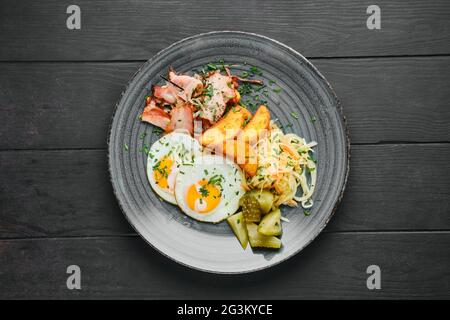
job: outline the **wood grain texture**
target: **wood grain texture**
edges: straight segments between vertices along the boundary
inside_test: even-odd
[[[108,128],[114,106],[130,77],[140,67],[139,63],[1,63],[0,71],[0,149],[55,148],[105,148]],[[448,103],[450,96],[447,86],[450,81],[450,57],[424,58],[347,59],[312,60],[334,87],[344,109],[348,122],[352,143],[367,143],[407,141],[411,142],[450,141],[450,109]]]
[[[285,263],[265,271],[239,276],[219,276],[197,272],[178,265],[156,252],[139,237],[71,239],[23,240],[0,240],[0,282],[2,286],[0,298],[145,298],[158,299],[162,298],[183,299],[293,299],[336,298],[340,299],[361,298],[411,298],[450,298],[450,272],[448,268],[450,261],[450,233],[375,233],[323,234],[302,252]],[[81,269],[81,290],[70,291],[66,287],[66,267],[73,264],[79,265]],[[373,263],[381,267],[381,290],[368,290],[366,286],[366,268]]]
[[[69,152],[53,151],[26,151],[22,152],[5,152],[0,154],[0,161],[2,169],[0,173],[0,233],[2,237],[25,237],[98,235],[124,233],[131,233],[132,229],[123,217],[115,201],[107,170],[107,162],[106,153],[102,151],[73,151]]]
[[[0,238],[113,235],[134,233],[119,210],[112,192],[107,171],[105,151],[74,151],[28,151],[0,152],[1,169],[0,175]],[[400,145],[356,146],[352,147],[351,167],[348,185],[341,207],[325,230],[330,231],[371,230],[450,230],[450,175],[450,149],[448,144],[428,144],[424,145]]]
[[[373,2],[367,1],[349,0],[344,2],[320,0],[297,1],[287,0],[277,1],[275,6],[271,1],[218,1],[208,0],[196,1],[195,5],[188,1],[147,1],[143,0],[97,1],[77,0],[82,12],[81,30],[67,30],[66,25],[66,9],[69,4],[58,0],[34,1],[18,1],[7,0],[0,3],[0,60],[109,60],[146,59],[175,41],[197,33],[218,30],[236,30],[260,33],[285,43],[309,57],[335,56],[353,56],[439,54],[450,54],[450,4],[447,0],[377,1],[381,9],[381,30],[368,30],[366,26],[366,9]]]
[[[450,92],[447,85],[450,81],[450,57],[425,57],[421,58],[407,58],[324,60],[313,61],[335,89],[343,107],[348,121],[351,142],[356,143],[450,141]]]
[[[7,149],[46,148],[105,148],[110,120],[116,102],[131,76],[138,68],[139,64],[80,64],[74,63],[54,64],[48,63],[40,64],[0,64],[0,85],[2,89],[0,95],[0,134],[2,147]]]

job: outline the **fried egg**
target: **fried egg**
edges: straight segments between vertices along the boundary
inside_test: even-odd
[[[185,214],[199,221],[217,223],[225,219],[237,211],[239,207],[239,200],[245,192],[242,186],[243,174],[238,165],[226,158],[215,155],[204,155],[196,161],[193,166],[181,166],[176,177],[175,188],[175,197],[178,205]]]
[[[179,168],[183,165],[193,165],[197,158],[201,157],[201,147],[197,140],[193,139],[190,135],[178,132],[174,132],[164,136],[155,142],[151,147],[148,153],[147,166],[147,177],[153,190],[163,199],[173,204],[177,203],[174,195],[175,181]]]

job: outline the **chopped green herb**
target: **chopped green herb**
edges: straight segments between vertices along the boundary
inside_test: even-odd
[[[221,175],[214,175],[214,176],[210,178],[208,184],[217,185],[221,185],[221,184],[223,180],[223,176]]]
[[[257,67],[256,66],[252,66],[251,68],[250,66],[250,72],[257,75],[262,75],[262,71]]]
[[[311,214],[310,210],[306,209],[304,209],[303,212],[305,216],[309,216]]]
[[[208,64],[207,65],[208,69],[213,70],[217,70],[217,66],[214,64],[210,63]]]
[[[152,134],[153,133],[157,135],[161,135],[163,132],[164,131],[160,128],[155,128],[152,130]]]
[[[206,185],[204,185],[200,187],[199,190],[202,197],[207,197],[209,195],[209,191],[206,189]]]
[[[294,112],[289,113],[292,114],[290,115],[296,119],[299,119],[299,117],[298,113]]]
[[[278,88],[271,89],[273,90],[273,92],[278,93],[282,91],[282,89],[278,87]]]
[[[203,94],[206,96],[210,98],[214,95],[213,85],[212,87],[212,85],[208,85],[205,89],[204,87]]]
[[[125,151],[128,151],[129,149],[128,143],[127,145],[125,142],[124,147]]]
[[[312,116],[310,119],[311,122],[314,123],[315,123],[317,119],[316,118],[315,116]]]

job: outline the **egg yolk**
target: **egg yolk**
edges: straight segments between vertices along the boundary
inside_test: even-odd
[[[163,189],[170,189],[170,188],[168,180],[169,176],[171,173],[173,164],[173,160],[169,157],[165,156],[158,161],[153,168],[153,173],[155,181],[158,186]]]
[[[199,213],[207,213],[217,207],[220,202],[221,198],[221,193],[219,189],[213,184],[209,184],[207,180],[203,179],[197,183],[191,185],[188,190],[186,197],[186,201],[190,209]]]

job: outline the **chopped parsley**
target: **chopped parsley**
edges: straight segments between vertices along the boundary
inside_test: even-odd
[[[201,195],[203,198],[208,196],[209,195],[209,191],[207,190],[206,185],[202,185],[199,189],[199,191]]]
[[[262,71],[257,67],[255,66],[251,66],[250,68],[250,72],[254,75],[262,75]]]
[[[144,145],[144,146],[140,148],[139,152],[144,153],[145,153],[145,154],[150,156],[150,158],[152,158],[155,156],[152,154],[150,154],[150,148],[146,145]]]
[[[169,173],[168,170],[169,168],[166,166],[165,166],[161,168],[161,161],[159,161],[153,166],[153,170],[158,172],[160,174],[165,178],[168,178]]]
[[[208,69],[212,70],[216,70],[218,69],[216,65],[212,63],[209,63],[206,65]]]
[[[161,135],[163,132],[164,131],[160,128],[155,128],[152,130],[152,134],[153,133],[157,135]]]
[[[208,184],[221,186],[222,183],[224,178],[222,175],[215,175],[213,176],[209,179]]]
[[[212,98],[212,97],[214,94],[213,86],[211,84],[209,85],[205,88],[204,87],[203,94],[206,96],[210,98]]]

